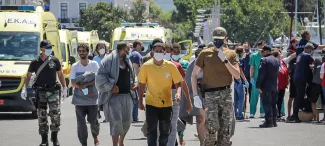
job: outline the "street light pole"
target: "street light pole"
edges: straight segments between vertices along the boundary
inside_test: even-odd
[[[294,32],[295,30],[294,35],[296,38],[297,34],[297,18],[298,20],[297,16],[298,18],[297,14],[298,4],[298,0],[295,0],[295,25]]]
[[[317,16],[318,14],[318,22],[319,28],[319,32],[320,36],[319,34],[320,39],[319,37],[320,41],[320,44],[322,44],[322,33],[321,24],[322,26],[321,22],[321,18],[320,17],[321,11],[320,6],[321,8],[320,4],[321,6],[320,1],[321,0],[318,0],[318,9],[317,14],[318,12]]]

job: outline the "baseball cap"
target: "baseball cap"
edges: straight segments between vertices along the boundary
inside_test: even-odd
[[[305,46],[305,48],[312,49],[314,49],[314,45],[311,43],[307,43]]]
[[[51,46],[55,46],[51,44],[49,40],[43,40],[42,42],[41,40],[40,47],[41,48],[51,49],[53,47]]]
[[[213,32],[213,39],[224,39],[227,35],[227,31],[222,27],[218,27],[214,29]]]
[[[272,50],[270,46],[264,46],[262,50],[265,51],[270,51],[271,53]]]

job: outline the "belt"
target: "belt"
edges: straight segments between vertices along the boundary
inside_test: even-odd
[[[212,88],[204,89],[204,92],[210,92],[221,91],[227,89],[231,88],[230,87],[230,85],[227,85],[227,86]]]

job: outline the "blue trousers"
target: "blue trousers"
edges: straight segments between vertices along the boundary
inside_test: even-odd
[[[234,108],[236,117],[243,117],[243,113],[244,99],[245,95],[244,94],[244,89],[243,84],[241,80],[235,80],[234,83]]]
[[[134,104],[134,105],[132,113],[132,117],[133,121],[138,121],[139,120],[138,117],[138,103]]]

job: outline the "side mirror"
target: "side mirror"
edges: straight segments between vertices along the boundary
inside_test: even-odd
[[[74,57],[73,56],[69,56],[69,64],[71,64],[71,65],[75,63],[76,61]]]

